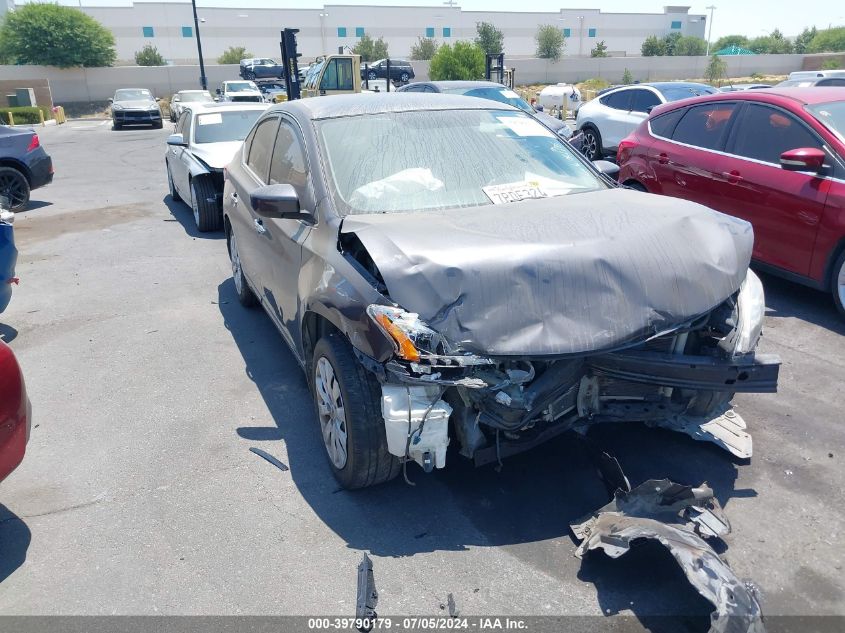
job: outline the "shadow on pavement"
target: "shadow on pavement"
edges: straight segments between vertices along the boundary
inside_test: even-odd
[[[34,200],[31,199],[28,203],[25,209],[16,212],[16,215],[25,214],[28,212],[34,211],[43,208],[48,207],[53,205],[53,203],[48,201]]]
[[[678,605],[695,604],[694,613],[710,614],[709,602],[702,611],[696,601],[697,595],[667,553],[667,564],[654,564],[651,557],[637,558],[632,552],[618,560],[596,561],[603,553],[590,553],[581,564],[574,557],[575,544],[568,523],[607,503],[608,496],[581,444],[566,435],[526,453],[507,459],[500,473],[490,466],[477,469],[453,451],[447,459],[447,468],[427,476],[413,464],[407,470],[414,487],[407,486],[401,477],[382,486],[351,492],[340,489],[330,472],[304,374],[267,315],[261,309],[247,310],[239,304],[231,278],[220,284],[218,304],[225,323],[243,357],[246,373],[256,385],[276,425],[268,427],[240,427],[238,436],[258,443],[284,440],[292,479],[317,515],[352,548],[384,557],[401,557],[436,551],[464,551],[474,547],[507,547],[510,554],[565,583],[573,583],[577,573],[596,585],[601,608],[633,610],[638,617],[653,614],[677,613]],[[734,487],[738,470],[728,454],[712,445],[696,442],[685,436],[632,423],[597,426],[589,436],[601,447],[616,455],[634,486],[648,478],[668,478],[680,483],[699,484],[707,480],[724,506],[732,497],[753,495],[755,491],[737,491]],[[640,592],[642,603],[622,605],[623,597],[630,593],[633,575],[649,590]]]
[[[768,274],[757,271],[763,283],[765,292],[767,309],[766,316],[775,318],[792,317],[808,322],[845,336],[845,316],[839,314],[833,302],[833,298],[829,292],[824,292]]]
[[[18,336],[18,331],[13,327],[9,325],[4,323],[0,323],[0,338],[7,344],[14,340]]]
[[[25,562],[27,550],[31,540],[31,532],[24,522],[4,505],[0,503],[0,584]]]
[[[175,201],[168,193],[162,200],[167,207],[174,219],[180,223],[184,229],[187,235],[197,238],[217,240],[225,238],[224,230],[201,232],[197,229],[192,210],[189,204],[183,201]]]

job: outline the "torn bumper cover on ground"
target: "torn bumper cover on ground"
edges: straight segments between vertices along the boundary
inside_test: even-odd
[[[647,480],[630,492],[618,491],[612,501],[592,514],[572,524],[571,529],[581,543],[575,554],[580,558],[589,550],[601,549],[610,557],[617,558],[629,550],[633,541],[640,539],[656,540],[668,549],[696,590],[717,608],[711,615],[710,633],[764,633],[762,615],[754,587],[749,581],[741,581],[702,537],[720,537],[730,532],[730,525],[712,491],[705,483],[697,489],[664,480]]]

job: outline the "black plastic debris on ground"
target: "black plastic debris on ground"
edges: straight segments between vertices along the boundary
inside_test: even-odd
[[[261,449],[252,447],[248,450],[261,457],[278,468],[282,471],[287,471],[289,470],[288,466],[287,466],[276,458]]]
[[[377,615],[375,609],[378,603],[378,593],[375,585],[372,562],[368,555],[364,552],[362,561],[358,564],[357,581],[356,614],[356,620],[359,622],[358,631],[369,631],[373,628]]]

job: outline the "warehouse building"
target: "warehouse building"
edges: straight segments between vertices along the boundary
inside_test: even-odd
[[[648,35],[662,36],[672,33],[705,37],[706,15],[689,15],[689,6],[666,6],[663,13],[607,13],[592,9],[561,9],[555,12],[493,12],[465,11],[457,6],[411,6],[325,5],[322,9],[198,7],[204,57],[211,63],[230,46],[243,46],[257,56],[279,57],[279,31],[283,28],[299,28],[298,45],[304,59],[355,45],[365,34],[373,38],[383,37],[393,57],[408,57],[412,46],[422,37],[434,38],[440,44],[475,38],[477,22],[490,22],[504,32],[505,53],[509,57],[532,57],[536,50],[535,34],[539,25],[551,24],[561,29],[566,41],[565,56],[587,55],[602,40],[612,55],[639,55],[642,43]],[[197,63],[194,21],[190,2],[132,2],[110,6],[87,6],[80,0],[81,9],[98,20],[115,34],[118,59],[124,63],[133,61],[135,52],[151,43],[172,63]]]

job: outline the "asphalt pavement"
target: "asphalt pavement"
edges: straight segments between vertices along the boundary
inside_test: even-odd
[[[266,314],[238,305],[222,233],[198,234],[189,208],[168,198],[164,166],[165,130],[111,130],[108,121],[75,121],[38,131],[57,168],[54,184],[33,193],[33,206],[16,217],[20,284],[0,322],[0,333],[13,347],[24,370],[35,419],[24,464],[0,485],[0,614],[113,614],[355,614],[356,566],[364,550],[372,555],[382,614],[441,615],[450,592],[461,614],[565,615],[634,614],[644,626],[654,614],[708,614],[710,610],[659,545],[639,548],[614,561],[598,552],[578,561],[568,522],[606,503],[608,497],[581,447],[567,436],[505,462],[503,470],[475,469],[453,459],[446,469],[429,475],[410,467],[411,486],[400,480],[356,493],[340,490],[329,471],[304,376]],[[843,380],[845,376],[845,324],[827,295],[764,275],[768,308],[761,350],[782,356],[779,394],[737,396],[735,403],[754,438],[754,458],[740,461],[712,445],[634,423],[598,427],[591,436],[617,456],[633,485],[652,477],[712,486],[732,523],[725,555],[738,576],[756,582],[766,615],[845,615],[845,529]],[[265,450],[291,468],[283,472],[249,451],[250,446]]]

